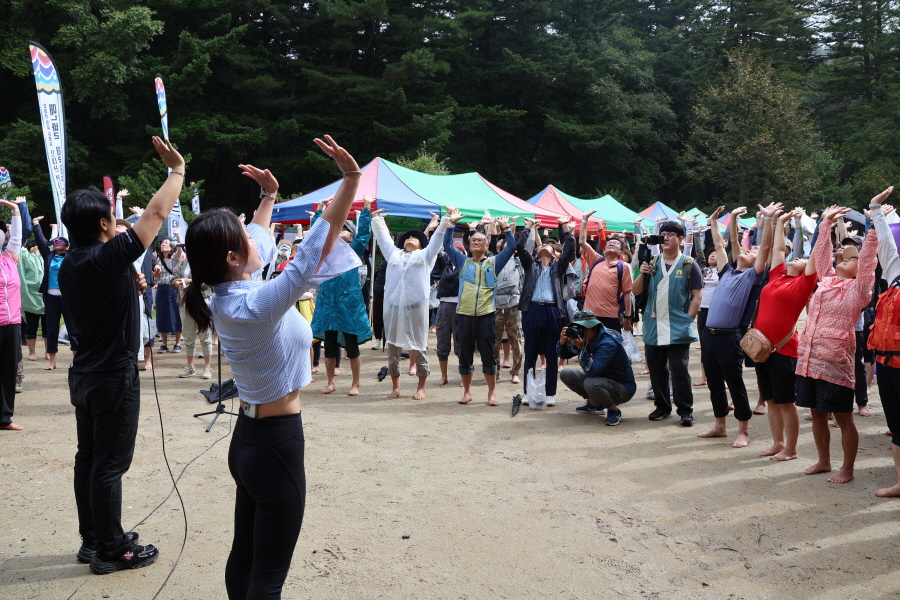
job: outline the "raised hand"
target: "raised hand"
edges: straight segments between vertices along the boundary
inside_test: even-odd
[[[895,187],[891,186],[876,196],[871,199],[870,204],[883,204],[884,202],[892,192]]]
[[[22,196],[17,196],[15,202],[16,204],[24,202],[26,202],[26,197]]]
[[[116,194],[116,197],[120,199],[126,197],[130,195],[129,191],[127,189],[123,188]],[[190,185],[194,185],[193,183]]]
[[[157,136],[152,136],[152,142],[154,147],[159,154],[166,166],[171,169],[184,172],[185,165],[184,160],[178,151],[172,145],[168,139],[164,140]]]
[[[326,142],[316,137],[314,140],[321,150],[333,159],[343,174],[349,174],[361,175],[361,173],[352,173],[360,170],[358,165],[353,157],[344,148],[340,147],[330,135],[325,135]]]
[[[714,210],[707,218],[708,226],[712,227],[717,220],[720,214],[724,211],[725,207],[724,206],[720,206]]]
[[[504,230],[509,227],[508,217],[507,216],[503,216],[494,220],[496,225],[502,230]]]
[[[38,217],[34,217],[32,221],[33,224],[36,225],[45,217],[43,216],[36,216]]]
[[[449,206],[445,206],[446,214],[453,225],[457,224],[459,220],[461,220],[463,216],[457,207]]]
[[[770,203],[767,207],[763,207],[759,204],[760,212],[764,217],[772,217],[781,210],[783,209],[782,203]]]
[[[377,209],[371,213],[372,218],[382,218],[388,216],[384,211],[386,210],[384,209]]]
[[[525,218],[524,216],[525,227],[528,229],[532,229],[536,223],[535,219],[526,216]]]
[[[731,211],[731,215],[734,217],[738,217],[741,215],[746,213],[747,211],[746,207],[742,206],[736,208]]]
[[[5,199],[0,199],[0,203],[1,203],[5,206],[11,210],[19,211],[19,207],[14,203]]]
[[[268,169],[262,170],[250,165],[238,165],[238,168],[243,170],[242,174],[249,177],[258,183],[263,190],[268,194],[275,194],[279,188],[278,183],[275,177]]]

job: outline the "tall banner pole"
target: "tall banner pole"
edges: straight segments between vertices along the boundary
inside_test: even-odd
[[[155,80],[155,88],[159,112],[160,114],[163,138],[169,140],[168,114],[166,97],[164,83],[161,75],[157,74]],[[183,218],[183,214],[181,208],[180,200],[176,200],[168,219],[170,237],[175,238],[177,230],[178,236],[177,242],[184,243],[184,237],[186,229],[186,223]],[[171,174],[171,168],[167,170]]]
[[[35,80],[46,154],[57,221],[61,235],[66,236],[66,230],[61,220],[61,210],[67,196],[67,147],[63,100],[58,71],[53,60],[42,46],[34,42],[28,42]]]
[[[200,215],[200,204],[199,191],[195,189],[195,193],[192,199],[191,204],[191,208],[192,212],[196,215]],[[191,182],[191,187],[195,187],[195,182]]]

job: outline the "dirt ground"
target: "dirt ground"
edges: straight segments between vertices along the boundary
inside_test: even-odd
[[[348,398],[349,364],[345,364],[335,395],[322,396],[323,374],[303,392],[308,492],[305,520],[284,592],[284,598],[489,599],[493,598],[822,599],[896,598],[900,595],[899,500],[878,500],[873,492],[896,481],[876,386],[871,391],[872,418],[855,417],[861,436],[855,481],[845,485],[828,484],[824,475],[804,476],[801,471],[816,458],[809,422],[802,421],[800,459],[779,464],[757,456],[770,442],[766,417],[753,417],[750,447],[734,450],[727,439],[697,439],[714,418],[705,388],[695,388],[695,427],[683,429],[675,418],[659,423],[647,420],[653,403],[643,397],[649,378],[638,376],[638,395],[624,407],[621,426],[605,427],[601,416],[575,414],[576,397],[560,390],[557,407],[510,416],[511,397],[520,390],[505,371],[498,389],[501,407],[487,407],[483,380],[471,405],[459,405],[458,374],[445,389],[429,384],[427,400],[413,401],[414,379],[403,377],[403,398],[388,400],[389,382],[375,379],[387,356],[365,345],[361,396]],[[187,537],[182,556],[164,587],[185,538],[184,515],[167,472],[151,372],[142,373],[143,404],[134,462],[124,481],[123,524],[160,548],[160,559],[149,568],[97,577],[74,559],[79,543],[71,479],[75,442],[75,422],[65,380],[71,352],[62,348],[59,371],[43,372],[44,362],[26,363],[25,393],[17,395],[15,418],[25,431],[0,433],[0,506],[5,516],[0,533],[0,599],[146,599],[225,598],[224,569],[231,541],[233,488],[226,462],[231,424],[227,414],[206,434],[208,419],[191,416],[211,408],[199,393],[210,381],[177,378],[184,354],[157,356],[156,374],[166,451],[187,509]],[[832,450],[840,458],[840,435],[833,429]],[[755,376],[745,372],[752,399],[756,397]],[[694,351],[691,362],[693,377],[699,376],[699,355]]]

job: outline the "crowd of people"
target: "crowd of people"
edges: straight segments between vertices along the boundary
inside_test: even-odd
[[[707,386],[715,420],[701,438],[729,438],[728,414],[738,420],[734,448],[749,446],[752,415],[767,415],[773,443],[759,454],[777,461],[796,460],[801,408],[809,409],[818,460],[805,473],[831,472],[831,419],[841,434],[843,462],[828,482],[852,481],[858,441],[853,412],[867,416],[868,378],[876,373],[899,483],[876,494],[900,497],[900,346],[894,302],[900,294],[900,255],[887,219],[891,187],[871,200],[860,232],[846,231],[847,207],[827,207],[813,231],[803,229],[803,209],[786,210],[779,202],[759,207],[755,226],[741,232],[736,224],[745,207],[734,208],[725,235],[719,228],[720,206],[703,223],[689,217],[636,224],[632,232],[588,234],[590,211],[580,221],[561,216],[555,231],[541,230],[536,220],[485,217],[462,225],[463,213],[449,205],[424,228],[391,235],[389,216],[366,195],[355,219],[349,218],[361,173],[353,157],[328,137],[315,143],[341,170],[343,182],[331,201],[314,207],[308,227],[289,240],[270,223],[279,183],[270,171],[240,164],[243,174],[260,184],[260,203],[249,224],[225,208],[204,211],[189,226],[184,241],[156,238],[183,185],[185,162],[167,140],[152,140],[171,173],[145,209],[134,208],[137,220],[114,219],[107,198],[94,188],[70,193],[61,215],[71,238],[45,239],[40,217],[29,218],[25,198],[3,202],[12,218],[0,231],[0,423],[0,429],[22,430],[13,420],[15,392],[22,389],[22,360],[38,360],[35,342],[38,330],[44,335],[47,369],[56,369],[61,318],[74,355],[69,374],[71,401],[76,408],[75,494],[82,545],[77,557],[99,574],[153,564],[159,551],[121,527],[121,479],[133,459],[140,395],[139,370],[151,369],[156,333],[162,338],[157,353],[186,351],[182,379],[196,375],[195,358],[204,358],[202,377],[210,379],[213,344],[219,344],[239,390],[241,409],[228,456],[236,488],[234,539],[225,575],[229,598],[279,597],[301,526],[305,502],[304,444],[299,390],[313,382],[324,343],[325,395],[337,392],[341,359],[350,362],[349,396],[361,394],[361,347],[374,338],[391,383],[389,398],[400,398],[403,359],[416,380],[414,399],[426,399],[431,339],[441,368],[437,386],[450,384],[450,354],[456,356],[462,405],[473,401],[476,352],[486,382],[486,404],[499,406],[498,385],[504,368],[523,394],[534,394],[535,372],[542,372],[542,396],[551,407],[562,392],[582,400],[576,412],[602,416],[609,427],[623,422],[623,408],[638,392],[633,367],[642,361],[633,336],[642,338],[654,422],[667,420],[675,410],[681,427],[694,425],[694,387]],[[692,345],[699,343],[703,378],[693,383],[689,370]],[[754,368],[759,397],[754,408],[746,385],[747,367]],[[108,294],[91,293],[101,281]]]

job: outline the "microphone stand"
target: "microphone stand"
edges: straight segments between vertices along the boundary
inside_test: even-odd
[[[206,430],[207,434],[215,424],[218,417],[223,414],[238,416],[237,413],[230,412],[225,410],[225,406],[222,402],[221,393],[222,395],[221,364],[221,359],[222,355],[221,342],[218,346],[217,361],[218,377],[217,404],[215,410],[192,415],[196,418],[209,415],[215,415]]]

